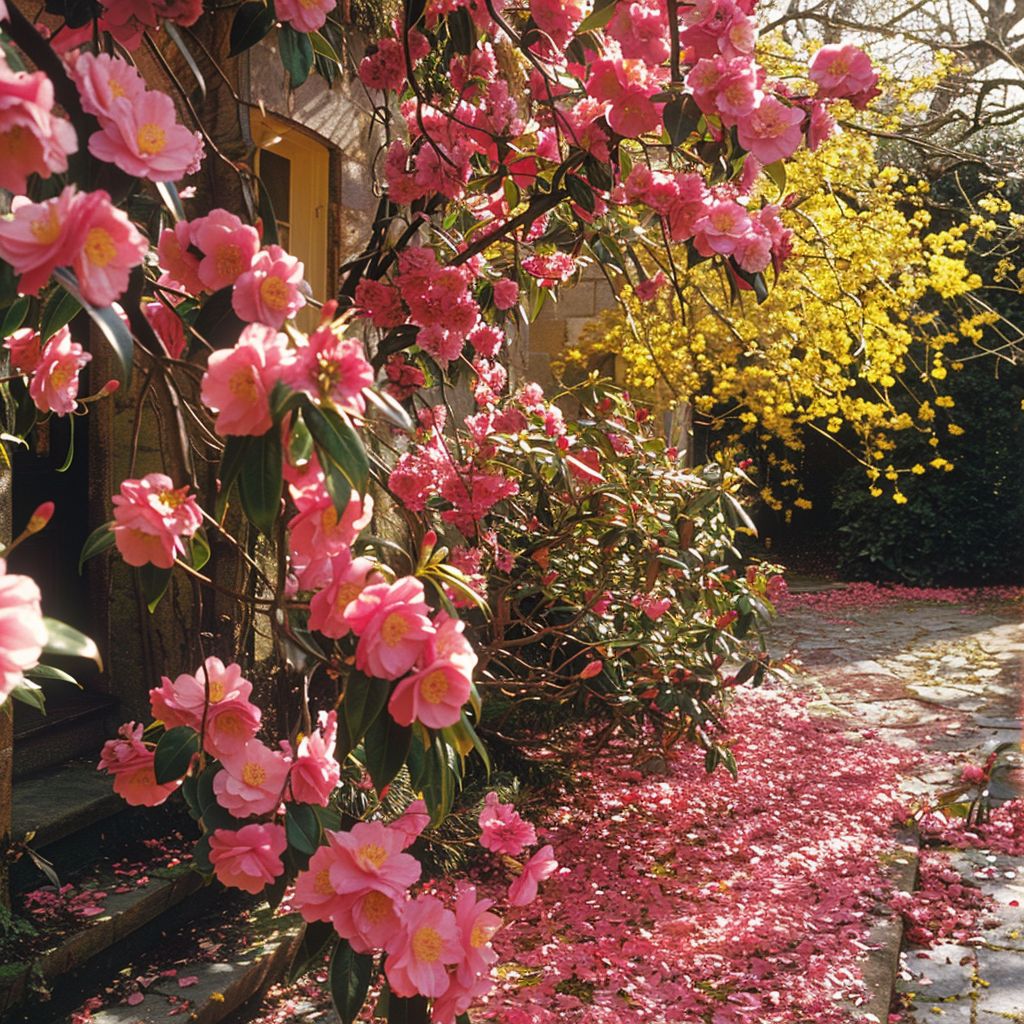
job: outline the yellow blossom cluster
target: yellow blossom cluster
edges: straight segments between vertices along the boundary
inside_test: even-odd
[[[954,406],[942,383],[958,363],[964,342],[980,344],[988,327],[1000,320],[984,299],[985,282],[967,266],[966,256],[1005,229],[1008,203],[994,194],[961,222],[935,230],[925,203],[929,183],[914,180],[897,168],[881,165],[873,136],[845,130],[813,152],[803,151],[789,164],[783,218],[794,233],[794,249],[761,305],[747,291],[736,297],[723,267],[708,261],[690,267],[682,250],[671,268],[654,262],[654,246],[647,272],[667,271],[677,286],[664,288],[652,301],[642,302],[624,287],[618,306],[600,315],[562,356],[562,371],[595,366],[613,356],[621,383],[662,409],[687,402],[710,426],[720,445],[741,438],[778,440],[791,449],[801,449],[805,428],[817,430],[854,448],[879,494],[884,479],[897,502],[899,475],[925,472],[925,466],[890,466],[896,432],[914,429],[928,435],[934,447],[940,435],[962,433],[961,427],[936,418],[936,410]],[[754,202],[777,200],[779,186],[766,178]],[[1008,260],[1001,276],[1012,281],[1017,269]],[[937,457],[930,467],[947,471],[952,465]],[[780,507],[777,496],[767,494],[768,503]]]

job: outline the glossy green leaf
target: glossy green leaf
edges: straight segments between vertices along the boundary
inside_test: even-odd
[[[113,546],[115,542],[115,536],[112,530],[112,524],[108,522],[99,527],[91,533],[84,543],[80,554],[78,568],[79,574],[83,572],[84,563],[88,560]]]
[[[43,343],[59,330],[68,324],[81,309],[81,304],[76,298],[63,288],[58,286],[46,303],[43,309],[40,324],[40,336]]]
[[[10,696],[24,704],[33,708],[45,715],[45,696],[41,686],[30,679],[25,678],[10,691]]]
[[[388,1006],[388,1024],[429,1024],[428,1000],[421,996],[410,998],[400,998],[391,993]]]
[[[211,294],[202,305],[192,325],[195,332],[214,348],[227,348],[235,345],[245,325],[243,321],[235,314],[232,303],[233,288],[229,286]]]
[[[280,511],[283,484],[282,465],[283,455],[280,431],[272,427],[266,434],[258,438],[250,438],[249,455],[242,464],[238,475],[239,493],[243,510],[252,524],[268,537],[272,536]]]
[[[332,1001],[336,1012],[343,1024],[352,1024],[364,1005],[373,974],[373,957],[368,954],[355,953],[347,941],[340,939],[331,958],[329,970],[329,983]]]
[[[199,531],[189,540],[189,562],[192,568],[198,571],[202,570],[209,560],[211,555],[211,550],[208,541],[203,531]]]
[[[341,705],[337,756],[341,759],[358,746],[370,726],[382,712],[388,700],[390,687],[384,681],[371,678],[353,669],[346,680],[345,695]]]
[[[597,0],[591,14],[583,20],[576,30],[576,36],[602,29],[611,21],[616,9],[616,0]]]
[[[147,564],[137,569],[138,577],[143,597],[146,602],[149,612],[153,613],[167,591],[171,578],[172,570],[161,568],[151,564]]]
[[[55,680],[69,683],[81,689],[81,685],[75,677],[60,669],[47,665],[39,664],[25,671],[26,676],[33,679],[44,679]]]
[[[249,456],[249,449],[253,438],[246,436],[232,436],[227,438],[221,460],[218,476],[220,485],[215,505],[216,516],[219,520],[229,498],[230,493],[242,468]]]
[[[318,448],[328,461],[340,471],[352,487],[360,493],[365,493],[369,477],[369,461],[362,441],[347,417],[332,410],[326,410],[310,405],[305,405],[302,415]]]
[[[66,624],[51,618],[44,618],[43,622],[47,632],[47,643],[42,647],[45,653],[63,656],[81,657],[93,661],[102,669],[102,660],[96,644],[86,635]]]
[[[313,46],[307,34],[293,29],[290,25],[285,24],[279,29],[278,36],[279,50],[282,63],[289,76],[290,87],[294,89],[302,85],[308,77],[313,63]]]
[[[264,2],[245,2],[237,11],[233,20],[230,32],[230,56],[236,56],[253,46],[266,36],[273,27],[275,22],[273,13]]]
[[[292,803],[288,802],[286,806],[285,825],[288,844],[300,853],[311,855],[316,851],[320,844],[321,831],[319,821],[312,807],[308,804]]]
[[[787,171],[785,163],[780,160],[764,166],[763,171],[777,187],[778,191],[778,198],[780,199],[785,196],[787,185]]]
[[[411,744],[412,730],[410,726],[401,726],[387,713],[379,714],[367,730],[364,743],[366,766],[376,791],[380,796],[395,777],[405,762]]]
[[[199,734],[193,729],[187,726],[179,726],[166,731],[158,742],[154,753],[154,776],[157,784],[167,784],[181,778],[188,770],[194,755],[199,752]]]
[[[30,306],[30,300],[28,296],[21,296],[8,307],[0,324],[0,337],[7,338],[22,326],[28,314]]]
[[[663,113],[664,124],[670,140],[674,146],[681,146],[696,131],[702,112],[693,97],[687,94],[677,97],[666,103]]]
[[[164,20],[162,24],[163,29],[175,44],[189,68],[195,80],[201,96],[205,99],[206,95],[206,86],[205,79],[194,56],[185,41],[175,23],[169,20]],[[184,213],[176,219],[184,219]],[[167,183],[158,183],[158,189],[160,184],[169,184]]]

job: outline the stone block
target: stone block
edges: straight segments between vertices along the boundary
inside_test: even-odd
[[[528,338],[528,350],[531,356],[538,354],[552,355],[561,353],[565,346],[566,338],[566,325],[565,321],[539,320],[530,326]]]

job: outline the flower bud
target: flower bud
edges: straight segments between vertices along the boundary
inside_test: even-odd
[[[32,514],[25,529],[26,534],[34,534],[44,529],[51,519],[55,509],[55,504],[50,500],[39,505]]]

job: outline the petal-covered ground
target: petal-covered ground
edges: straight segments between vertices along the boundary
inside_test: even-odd
[[[802,697],[791,692],[766,690],[742,695],[729,722],[741,775],[735,782],[722,773],[706,776],[701,757],[684,750],[666,776],[645,778],[607,757],[582,774],[579,786],[553,814],[542,840],[553,843],[563,868],[544,885],[539,902],[516,915],[496,940],[504,964],[501,985],[480,1017],[512,1024],[619,1024],[663,1022],[788,1024],[809,1019],[821,1024],[848,1019],[837,1003],[862,996],[858,967],[871,910],[888,893],[881,863],[893,842],[892,824],[901,806],[896,786],[907,754],[874,741],[859,742],[847,723],[809,715]]]

